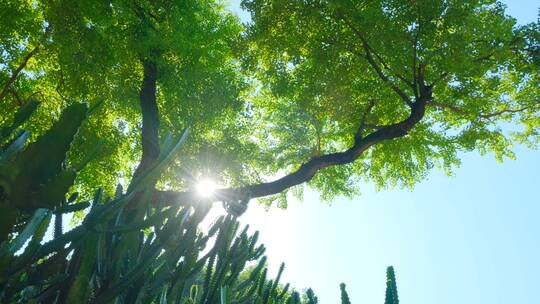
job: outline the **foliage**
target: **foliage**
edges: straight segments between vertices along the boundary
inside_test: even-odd
[[[308,288],[305,296],[307,304],[316,304],[318,303],[318,299],[314,292],[311,288]]]
[[[425,106],[423,117],[404,137],[390,141],[382,141],[362,154],[354,163],[325,168],[309,181],[309,185],[322,191],[323,197],[355,194],[359,189],[358,179],[370,180],[380,187],[399,185],[409,187],[425,177],[430,169],[437,167],[449,172],[458,164],[460,151],[478,150],[482,153],[491,152],[500,160],[514,157],[511,148],[514,142],[538,143],[539,101],[539,55],[538,24],[517,26],[515,19],[506,15],[503,4],[495,1],[400,1],[302,1],[246,0],[242,4],[251,13],[252,23],[248,24],[247,45],[251,51],[244,54],[246,66],[259,81],[261,97],[254,99],[254,106],[261,115],[258,136],[275,157],[272,170],[294,170],[308,159],[347,150],[354,145],[358,137],[367,137],[385,126],[394,124],[409,116],[411,105],[420,99],[422,86],[428,86],[432,91]]]
[[[267,280],[261,246],[255,246],[257,237],[239,229],[236,220],[251,199],[276,195],[280,206],[286,206],[289,188],[300,194],[305,183],[321,192],[323,199],[358,193],[361,180],[371,180],[381,187],[398,185],[411,187],[436,166],[449,173],[458,164],[460,151],[493,152],[498,160],[514,156],[510,147],[517,142],[536,147],[539,137],[540,38],[538,24],[518,26],[499,2],[491,0],[455,1],[306,1],[244,0],[243,5],[252,15],[252,22],[244,26],[218,0],[156,1],[142,0],[78,1],[4,1],[0,2],[0,178],[0,278],[2,302],[54,299],[60,302],[182,302],[210,303],[242,300],[269,303],[317,303],[317,298],[310,288],[303,295],[279,285],[279,278]],[[223,188],[203,202],[190,190],[200,177],[214,178]],[[199,228],[212,203],[220,200],[228,213],[206,232]],[[78,211],[82,219],[71,231],[63,231],[62,215]],[[44,243],[45,235],[54,215],[54,239]],[[177,157],[187,127],[193,135]],[[243,279],[243,268],[250,262],[259,264]],[[390,301],[398,301],[394,283],[390,284]],[[269,183],[264,179],[280,176]]]
[[[85,104],[75,103],[65,109],[57,122],[42,136],[35,142],[31,144],[22,152],[17,154],[13,161],[7,162],[13,155],[16,149],[21,149],[28,134],[24,131],[18,134],[5,150],[12,150],[8,155],[3,155],[0,167],[0,177],[2,185],[2,198],[0,205],[5,212],[2,216],[2,228],[0,232],[0,240],[5,240],[11,226],[15,225],[17,220],[28,218],[37,208],[44,208],[53,209],[66,200],[65,195],[73,184],[76,177],[77,168],[64,168],[63,163],[72,141],[87,113],[87,108]],[[16,125],[22,123],[38,107],[36,102],[30,100],[15,116],[14,123],[9,127],[2,129],[10,132],[2,132],[7,135],[4,139],[8,140]],[[81,168],[85,165],[81,164],[77,167]],[[12,145],[17,142],[17,146]]]
[[[144,61],[156,65],[155,94],[159,133],[177,134],[189,125],[193,133],[181,159],[175,160],[162,176],[157,188],[188,192],[196,180],[205,176],[215,179],[226,188],[255,185],[268,177],[294,174],[304,164],[314,161],[308,173],[282,182],[283,186],[258,191],[252,187],[244,191],[262,195],[277,194],[281,206],[286,206],[286,195],[280,193],[294,186],[301,193],[303,182],[320,191],[324,199],[358,193],[360,180],[370,180],[380,187],[399,185],[410,187],[426,176],[430,169],[437,167],[449,172],[458,164],[460,151],[492,152],[500,160],[514,157],[511,148],[515,142],[534,146],[538,143],[539,24],[517,26],[513,18],[505,14],[504,5],[492,0],[458,1],[422,1],[411,4],[407,1],[297,1],[245,0],[242,6],[251,13],[252,22],[243,27],[220,1],[137,1],[115,0],[96,3],[85,1],[2,1],[0,48],[0,82],[2,86],[0,116],[3,121],[30,98],[44,102],[27,126],[34,138],[44,133],[65,107],[76,102],[103,103],[97,114],[86,121],[68,157],[68,164],[78,164],[97,143],[102,146],[95,158],[77,175],[76,188],[87,200],[98,186],[105,185],[104,191],[111,195],[118,180],[126,186],[141,156],[143,122],[140,107]],[[357,138],[364,138],[407,117],[411,103],[419,99],[422,86],[431,89],[422,117],[402,135],[374,142],[368,149],[336,163],[325,158],[354,147]]]
[[[172,164],[164,177],[168,186],[181,188],[190,183],[183,172],[205,172],[209,168],[231,172],[225,177],[230,184],[238,183],[237,176],[247,169],[241,157],[256,155],[256,145],[245,142],[246,128],[242,90],[246,86],[239,72],[237,61],[232,54],[232,48],[242,29],[236,18],[225,11],[222,5],[214,1],[106,1],[97,3],[82,1],[14,1],[2,2],[2,13],[13,12],[1,20],[2,38],[0,42],[0,85],[4,84],[26,55],[35,47],[40,48],[30,59],[2,102],[0,117],[5,118],[30,97],[44,102],[27,127],[35,136],[44,133],[64,107],[77,101],[92,103],[102,102],[97,115],[90,118],[80,130],[81,135],[74,144],[67,163],[77,163],[84,153],[101,141],[103,146],[96,159],[79,174],[77,184],[80,192],[89,198],[93,189],[106,184],[105,192],[114,194],[114,185],[119,179],[128,180],[141,154],[139,95],[143,71],[142,59],[155,57],[159,69],[157,101],[160,109],[160,131],[178,135],[187,126],[193,130],[189,146],[184,149],[183,165],[178,161]],[[209,158],[219,162],[214,165],[202,163]]]

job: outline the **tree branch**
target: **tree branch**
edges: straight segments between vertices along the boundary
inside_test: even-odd
[[[311,180],[316,173],[325,168],[338,165],[344,165],[352,162],[359,158],[363,152],[372,146],[381,142],[405,136],[424,116],[426,103],[431,99],[431,90],[423,90],[421,97],[412,105],[410,116],[398,123],[382,127],[362,138],[356,137],[353,145],[348,149],[342,152],[328,154],[313,158],[303,164],[295,171],[285,176],[274,181],[236,188],[219,189],[214,193],[213,197],[209,198],[210,201],[225,201],[240,200],[248,198],[254,198],[277,194],[289,188]],[[197,194],[193,192],[161,191],[156,190],[154,199],[157,201],[163,201],[170,204],[176,202],[180,202],[187,203],[197,199]]]
[[[25,104],[24,103],[17,93],[16,92],[16,91],[12,89],[10,90],[9,90],[11,94],[15,99],[18,106],[21,107]]]
[[[501,115],[507,113],[518,113],[526,110],[532,108],[530,107],[521,107],[523,108],[513,109],[504,109],[496,112],[485,114],[480,114],[480,117],[485,118],[489,118]]]
[[[416,69],[417,63],[418,46],[420,31],[420,26],[419,24],[413,43],[413,53],[412,64],[413,84],[413,90],[416,98],[420,97],[419,96],[418,87],[418,77],[416,71],[417,73],[417,67]]]
[[[23,60],[16,70],[13,73],[6,84],[4,86],[1,92],[0,93],[0,100],[1,102],[4,98],[9,92],[12,86],[16,80],[21,71],[25,68],[30,58],[32,58],[37,52],[39,47],[35,47],[35,48],[23,58]]]
[[[345,23],[354,33],[360,40],[362,44],[362,46],[366,53],[365,57],[377,74],[384,82],[389,84],[392,90],[397,94],[411,107],[413,103],[409,97],[398,87],[394,84],[382,70],[375,60],[373,56],[375,55],[376,57],[381,63],[384,68],[391,71],[391,70],[377,53],[371,47],[368,43],[363,34],[356,28],[352,24],[342,13],[338,13],[339,18],[343,20]],[[407,85],[412,86],[412,84],[399,74],[394,73],[400,80],[404,81]]]
[[[360,140],[362,137],[362,131],[366,128],[367,122],[367,117],[371,112],[375,104],[375,102],[372,98],[370,101],[370,102],[363,115],[359,126],[355,134],[355,140]]]
[[[134,174],[134,177],[139,176],[157,160],[160,152],[158,131],[159,127],[159,112],[156,97],[156,90],[158,73],[156,63],[151,59],[142,59],[143,69],[143,79],[140,94],[140,104],[142,116],[142,131],[141,135],[142,149],[142,155],[141,160]]]
[[[413,83],[408,80],[403,76],[397,72],[393,70],[373,48],[369,45],[367,45],[371,52],[378,60],[384,68],[392,73],[396,77],[406,84],[414,90],[414,83]]]
[[[507,113],[518,113],[526,110],[531,108],[531,106],[514,109],[507,108],[502,110],[491,113],[477,113],[479,114],[468,112],[459,107],[453,105],[445,104],[433,101],[428,103],[429,106],[433,106],[440,109],[444,109],[449,110],[454,113],[465,116],[475,116],[479,118],[487,119]]]

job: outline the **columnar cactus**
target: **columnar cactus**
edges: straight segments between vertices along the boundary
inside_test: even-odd
[[[204,202],[186,202],[174,205],[156,200],[149,189],[184,141],[185,135],[177,139],[168,136],[162,145],[160,157],[148,172],[132,181],[126,192],[119,185],[113,198],[108,198],[102,189],[98,189],[92,200],[84,201],[73,195],[66,199],[68,191],[76,176],[78,170],[66,168],[64,163],[70,144],[88,113],[86,105],[75,104],[67,108],[49,131],[35,142],[25,146],[28,131],[15,132],[37,107],[37,103],[29,103],[16,114],[12,124],[0,129],[0,177],[1,235],[3,240],[0,244],[0,303],[24,302],[43,303],[190,303],[207,304],[220,303],[239,304],[250,303],[273,304],[316,304],[318,300],[311,288],[302,295],[279,282],[285,267],[282,263],[275,279],[268,279],[264,245],[257,244],[258,232],[250,234],[247,226],[240,230],[237,218],[246,208],[245,202],[224,202],[228,214],[218,218],[208,230],[202,230],[199,225],[207,216],[212,206]],[[80,224],[64,232],[62,215],[83,210],[87,213]],[[389,268],[389,297],[396,300],[386,304],[397,304],[393,269]],[[341,284],[342,303],[350,304],[345,286]],[[54,227],[52,238],[45,235],[49,227]],[[129,202],[138,199],[137,209],[131,208]]]
[[[340,285],[341,297],[341,304],[351,304],[348,294],[346,290],[346,286],[345,283],[341,283]]]
[[[387,267],[386,283],[385,304],[399,304],[396,281],[394,270],[395,269],[391,266]]]

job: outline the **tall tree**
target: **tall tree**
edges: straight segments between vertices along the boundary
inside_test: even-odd
[[[323,197],[329,198],[337,194],[352,195],[358,188],[358,179],[370,179],[379,186],[396,185],[410,186],[423,178],[434,165],[448,172],[459,163],[458,152],[465,151],[493,152],[499,160],[514,156],[510,148],[514,142],[538,143],[539,102],[538,97],[538,25],[516,27],[514,19],[505,14],[503,5],[495,1],[417,1],[413,4],[408,1],[288,1],[255,0],[243,2],[244,7],[251,12],[252,22],[248,29],[249,44],[252,52],[247,54],[247,65],[260,81],[261,98],[253,101],[262,118],[258,134],[267,149],[273,151],[274,162],[269,165],[272,171],[289,172],[285,176],[274,181],[239,189],[260,196],[278,193],[288,188],[305,182],[322,191]]]
[[[170,202],[193,200],[192,184],[203,176],[213,177],[223,188],[211,200],[232,200],[276,195],[284,206],[289,188],[302,189],[304,183],[320,191],[324,198],[358,193],[359,180],[371,180],[381,187],[397,185],[411,187],[436,166],[449,173],[458,164],[460,151],[493,152],[497,158],[514,157],[511,148],[514,143],[537,144],[539,123],[538,24],[516,26],[515,19],[505,14],[504,5],[492,0],[448,1],[300,1],[245,0],[243,5],[253,16],[243,36],[241,23],[217,1],[108,1],[97,3],[82,1],[7,2],[8,14],[2,21],[0,80],[3,85],[1,117],[6,117],[32,96],[44,101],[29,128],[36,136],[45,131],[63,107],[78,100],[102,105],[83,127],[68,161],[73,164],[84,158],[84,152],[102,141],[101,154],[78,175],[78,190],[83,191],[120,179],[126,181],[153,163],[159,151],[160,133],[178,133],[189,125],[192,133],[183,155],[156,184],[156,195]]]
[[[43,102],[30,125],[31,134],[40,135],[50,126],[62,108],[78,100],[101,105],[80,131],[81,135],[68,162],[75,163],[90,149],[101,142],[102,148],[97,158],[78,177],[80,189],[89,193],[101,184],[112,185],[119,179],[126,181],[134,174],[138,175],[153,163],[159,153],[160,133],[180,134],[188,125],[191,129],[190,144],[182,164],[178,162],[169,169],[167,184],[179,188],[188,188],[190,179],[186,172],[203,172],[210,167],[219,168],[202,161],[208,158],[228,160],[218,164],[225,169],[241,167],[238,158],[257,151],[256,146],[244,143],[244,108],[242,90],[245,85],[232,51],[242,29],[236,17],[227,12],[222,4],[217,1],[117,1],[93,3],[86,1],[10,1],[2,6],[2,39],[0,43],[0,79],[3,92],[10,92],[1,101],[0,116],[7,118],[31,97]],[[228,170],[230,180],[236,180],[240,170]],[[238,149],[233,153],[228,153],[227,149]]]
[[[193,183],[204,176],[216,179],[223,187],[206,201],[223,201],[232,219],[243,212],[249,199],[275,195],[284,206],[289,188],[301,189],[304,183],[322,192],[323,198],[357,193],[360,179],[373,180],[379,187],[398,185],[410,187],[436,166],[448,172],[458,164],[460,151],[492,152],[499,160],[513,156],[511,145],[522,142],[534,147],[540,138],[539,65],[540,39],[538,23],[518,27],[499,2],[491,0],[433,1],[309,1],[245,0],[242,5],[251,13],[252,21],[244,27],[218,0],[5,1],[0,4],[0,122],[2,126],[2,169],[0,173],[0,205],[8,209],[2,220],[1,282],[13,287],[16,299],[29,291],[21,280],[30,280],[24,271],[52,266],[68,276],[53,281],[39,280],[43,294],[31,297],[58,297],[59,302],[89,299],[93,292],[86,283],[92,278],[97,303],[120,296],[128,302],[169,293],[166,286],[147,295],[146,283],[184,284],[185,272],[171,278],[169,265],[191,265],[191,276],[207,264],[211,270],[217,254],[226,257],[234,232],[223,232],[223,248],[196,259],[208,238],[197,233],[197,227],[209,208],[204,204],[194,205]],[[98,190],[91,211],[80,225],[65,235],[58,223],[55,240],[41,244],[54,210],[58,220],[61,214],[89,207],[89,202],[74,203],[67,195],[77,176],[74,188],[88,198],[90,191],[102,185],[111,197],[117,180],[129,185],[125,194],[120,190],[111,202]],[[225,276],[226,265],[218,257],[215,274],[209,271],[204,298],[224,299],[235,290],[217,282],[239,275],[236,260],[232,276]],[[166,133],[177,135],[188,126],[191,130],[189,142],[163,175],[157,174],[178,147]],[[278,296],[276,282],[267,282],[265,269],[249,291],[256,291],[261,299]],[[14,135],[12,126],[20,123],[19,110],[36,109],[36,98],[42,105],[24,126],[30,131]],[[11,162],[12,149],[21,150],[30,133],[33,143]],[[389,294],[392,302],[397,300],[393,268]],[[83,166],[99,145],[103,147],[88,166]],[[299,303],[299,293],[292,292],[287,302]],[[317,302],[312,289],[307,292],[307,301]],[[22,256],[14,255],[29,240]],[[51,146],[59,150],[49,154],[42,151]],[[36,262],[52,254],[44,266]],[[132,207],[125,214],[122,206]]]
[[[259,197],[276,194],[281,203],[286,204],[286,190],[305,183],[321,192],[323,198],[329,199],[337,195],[353,195],[359,191],[360,180],[372,180],[378,187],[395,186],[411,187],[436,166],[449,174],[459,163],[459,152],[477,150],[481,153],[493,153],[498,160],[515,157],[511,148],[516,142],[534,146],[539,142],[539,45],[538,24],[517,27],[514,19],[505,14],[504,5],[495,1],[422,1],[412,4],[407,1],[288,1],[255,0],[242,2],[244,7],[251,12],[252,23],[248,25],[246,44],[250,51],[243,54],[245,68],[255,76],[258,96],[249,100],[257,128],[253,132],[259,146],[272,157],[261,170],[266,177],[279,173],[282,177],[266,182],[217,191],[215,199],[236,199],[244,196]],[[193,194],[189,192],[166,191],[161,193],[173,200],[189,199]]]

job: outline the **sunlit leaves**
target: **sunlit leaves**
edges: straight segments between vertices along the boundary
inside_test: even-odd
[[[75,165],[85,158],[87,150],[103,142],[103,148],[79,175],[77,188],[84,193],[99,186],[128,180],[140,157],[141,149],[139,95],[142,77],[141,59],[155,58],[159,70],[157,92],[161,134],[176,133],[189,126],[192,132],[182,158],[175,161],[157,185],[162,188],[187,189],[199,175],[210,174],[223,186],[239,186],[259,182],[294,170],[313,157],[346,150],[353,142],[356,133],[365,136],[384,125],[395,123],[407,117],[410,111],[402,96],[413,100],[418,96],[419,70],[423,68],[425,84],[433,85],[433,96],[422,122],[404,138],[376,146],[350,166],[324,170],[308,184],[330,199],[333,195],[355,195],[361,179],[373,180],[380,187],[395,185],[411,187],[436,166],[448,173],[457,165],[460,151],[494,152],[498,160],[513,156],[511,149],[514,141],[532,146],[538,143],[539,109],[538,24],[517,26],[514,18],[507,16],[501,3],[489,0],[459,1],[289,1],[258,0],[244,1],[243,5],[251,14],[252,22],[245,29],[220,1],[114,1],[8,1],[3,5],[13,13],[2,18],[0,79],[2,85],[32,47],[39,47],[39,52],[30,60],[0,109],[0,121],[31,97],[44,102],[27,126],[33,137],[42,134],[58,116],[62,109],[74,102],[103,103],[81,129],[68,160]],[[368,51],[379,67],[383,78],[368,60]]]
[[[242,2],[254,19],[248,30],[251,53],[246,57],[246,65],[256,76],[266,99],[256,100],[254,110],[260,112],[265,122],[261,137],[268,138],[278,164],[274,170],[286,168],[290,171],[317,154],[346,150],[352,143],[354,134],[362,123],[365,127],[361,134],[367,134],[378,126],[391,124],[406,118],[410,110],[396,91],[396,87],[413,100],[418,94],[419,69],[425,69],[424,81],[433,87],[433,99],[423,120],[406,137],[377,144],[351,166],[323,170],[308,185],[322,191],[324,197],[353,194],[359,186],[358,177],[370,180],[380,187],[399,185],[409,187],[422,180],[434,166],[450,174],[453,167],[459,164],[459,152],[477,150],[483,153],[493,152],[498,160],[515,157],[511,151],[513,140],[531,144],[538,140],[538,123],[539,103],[537,55],[538,27],[534,25],[518,27],[514,19],[506,15],[503,5],[495,1],[360,1],[286,1],[254,0]],[[369,51],[385,78],[380,76],[368,59]]]
[[[193,170],[200,171],[209,166],[199,156],[209,145],[219,147],[220,153],[215,156],[217,161],[222,160],[222,171],[217,173],[231,176],[231,183],[253,177],[252,169],[238,169],[243,164],[249,163],[255,148],[246,138],[248,124],[236,124],[237,120],[244,120],[245,101],[241,92],[246,87],[232,51],[242,29],[236,17],[226,11],[223,5],[215,1],[99,1],[8,2],[1,12],[11,11],[9,18],[3,19],[1,47],[3,51],[0,72],[0,86],[32,46],[39,44],[40,52],[28,65],[13,87],[18,97],[11,93],[0,110],[2,114],[11,113],[31,95],[44,103],[28,127],[34,137],[48,128],[63,108],[75,101],[102,104],[81,129],[68,159],[75,164],[85,157],[85,152],[101,142],[103,147],[96,157],[78,176],[78,190],[88,193],[100,185],[113,185],[118,179],[127,180],[140,157],[140,135],[141,121],[139,105],[139,93],[142,77],[140,59],[159,54],[158,97],[162,133],[177,133],[188,125],[193,131],[184,162],[190,161]],[[172,166],[164,179],[164,184],[182,185],[176,181],[190,179],[177,166]]]

